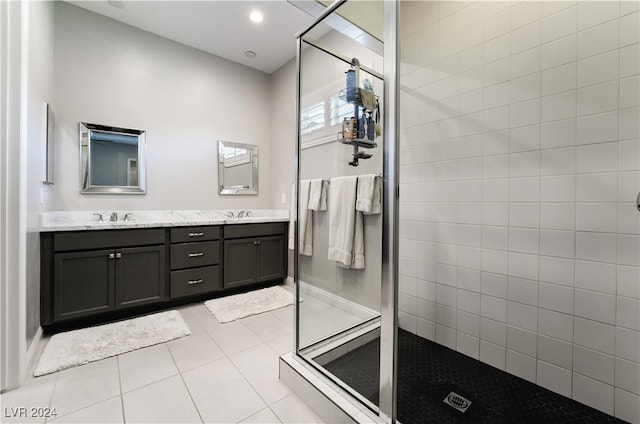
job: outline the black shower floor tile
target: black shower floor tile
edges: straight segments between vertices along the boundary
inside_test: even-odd
[[[405,424],[437,423],[442,424],[473,424],[477,423],[502,424],[587,423],[591,424],[620,423],[624,422],[594,409],[435,343],[399,329],[398,362],[398,419]],[[327,364],[325,368],[374,404],[378,404],[379,368],[379,338]],[[471,402],[464,413],[445,403],[444,399],[452,392]]]

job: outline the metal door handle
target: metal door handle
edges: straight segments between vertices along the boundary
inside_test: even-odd
[[[189,258],[200,257],[204,255],[204,252],[198,252],[196,253],[189,253],[188,256]]]
[[[204,234],[204,232],[192,232],[187,235],[190,237],[202,237]]]
[[[190,280],[186,283],[189,285],[191,285],[200,284],[204,282],[204,280],[202,279],[197,279],[195,280]]]

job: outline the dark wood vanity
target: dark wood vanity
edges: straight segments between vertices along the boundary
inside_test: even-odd
[[[228,294],[261,284],[280,283],[286,278],[287,262],[286,238],[288,222],[270,222],[159,228],[143,228],[41,232],[41,325],[47,333],[108,321],[177,305]]]

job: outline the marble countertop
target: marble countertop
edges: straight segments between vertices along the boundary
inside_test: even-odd
[[[53,211],[40,214],[40,232],[91,230],[124,229],[137,228],[168,227],[188,226],[277,222],[284,222],[289,221],[289,211],[273,209],[228,209],[224,210],[160,210],[128,211],[124,210],[108,211]],[[109,221],[114,212],[117,216],[117,221]]]

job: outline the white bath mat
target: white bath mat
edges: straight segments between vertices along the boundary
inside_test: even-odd
[[[61,333],[53,335],[47,344],[34,372],[34,376],[39,376],[76,366],[103,359],[134,350],[161,343],[191,334],[191,332],[178,311],[172,310],[123,321]]]
[[[229,322],[252,315],[258,314],[281,308],[290,305],[294,302],[294,294],[278,286],[274,286],[267,288],[240,294],[209,300],[205,302],[205,306],[209,309],[219,322],[224,323]]]

